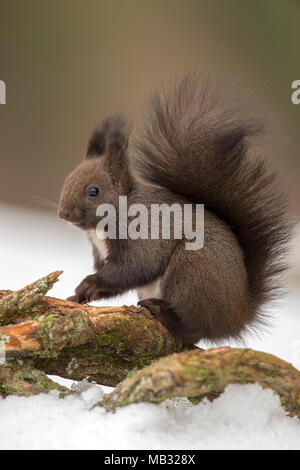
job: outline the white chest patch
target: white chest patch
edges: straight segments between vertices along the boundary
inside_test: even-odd
[[[108,258],[108,251],[107,240],[103,238],[102,240],[101,236],[101,232],[99,235],[99,229],[96,233],[96,230],[90,230],[89,233],[90,238],[98,251],[100,257],[105,263],[107,256]]]
[[[149,298],[161,298],[162,295],[161,290],[161,278],[158,278],[153,282],[144,286],[139,288],[138,290],[139,300],[143,300]]]

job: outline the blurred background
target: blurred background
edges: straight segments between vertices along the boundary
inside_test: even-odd
[[[71,169],[82,160],[91,130],[104,116],[117,111],[125,111],[133,121],[137,120],[148,93],[156,86],[177,76],[190,69],[205,70],[234,78],[245,92],[255,96],[270,112],[280,124],[280,130],[272,135],[273,147],[266,155],[280,171],[287,182],[292,196],[291,209],[296,218],[300,213],[300,107],[291,103],[292,82],[300,78],[299,46],[300,42],[300,1],[294,0],[94,0],[0,0],[0,79],[7,83],[7,105],[0,105],[0,159],[1,263],[0,288],[16,288],[53,269],[65,269],[64,279],[53,293],[63,296],[70,295],[75,286],[92,268],[90,250],[84,234],[58,220],[47,211],[39,197],[57,203],[64,179]],[[298,292],[300,284],[300,249],[293,255],[295,267],[289,279]]]
[[[289,174],[298,211],[300,207],[300,154],[300,107],[291,103],[291,82],[300,78],[299,44],[300,40],[300,0],[150,0],[0,0],[0,79],[5,81],[7,86],[7,104],[0,107],[0,150],[1,160],[0,193],[1,200],[21,204],[30,201],[29,193],[57,201],[64,177],[83,157],[91,130],[104,117],[111,112],[123,110],[134,120],[138,118],[147,93],[154,87],[192,68],[209,70],[236,79],[245,91],[257,96],[284,125],[280,137],[276,134],[276,145],[271,159]]]

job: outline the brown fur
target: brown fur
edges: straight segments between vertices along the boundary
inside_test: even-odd
[[[268,171],[260,160],[250,161],[247,155],[251,137],[262,129],[251,119],[246,120],[244,110],[239,110],[233,102],[222,97],[223,90],[219,91],[210,83],[197,87],[195,77],[187,76],[167,96],[153,95],[145,129],[139,137],[129,157],[127,152],[128,128],[120,115],[110,118],[97,128],[90,139],[86,160],[68,177],[61,195],[60,215],[86,230],[94,229],[100,219],[94,214],[99,203],[110,202],[117,207],[118,195],[127,195],[129,204],[142,203],[149,207],[154,203],[182,204],[189,202],[205,204],[205,235],[204,246],[201,250],[189,251],[185,249],[184,240],[150,240],[107,240],[108,256],[104,262],[94,245],[96,273],[84,279],[77,289],[73,300],[84,302],[119,294],[133,288],[141,288],[160,278],[161,296],[140,301],[176,336],[188,344],[202,339],[219,340],[229,337],[237,337],[260,318],[262,305],[272,298],[278,287],[277,276],[284,268],[282,261],[289,237],[289,225],[285,216],[286,202],[278,188],[274,174]],[[100,188],[99,196],[93,199],[86,197],[86,188],[93,184]]]

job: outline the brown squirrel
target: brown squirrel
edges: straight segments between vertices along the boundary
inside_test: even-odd
[[[194,76],[187,75],[173,87],[169,93],[155,93],[151,99],[143,130],[128,151],[129,129],[123,117],[118,115],[106,119],[95,130],[90,139],[85,160],[68,176],[61,194],[59,216],[87,231],[92,242],[96,272],[86,277],[77,288],[71,300],[81,303],[117,295],[131,289],[138,289],[140,300],[139,305],[146,307],[175,337],[186,343],[194,343],[201,339],[218,341],[227,338],[238,338],[246,330],[264,319],[261,308],[264,303],[274,297],[278,288],[278,275],[285,267],[283,259],[290,233],[286,212],[287,205],[286,198],[279,190],[276,176],[258,159],[249,159],[248,153],[252,137],[260,133],[263,127],[252,119],[226,93],[223,88],[219,90],[209,82],[198,84]],[[104,203],[114,204],[119,221],[118,200],[120,195],[127,196],[129,204],[142,203],[149,208],[151,204],[202,203],[205,207],[204,246],[197,250],[186,250],[183,239],[121,239],[97,239],[96,228],[100,218],[96,214],[97,205]]]

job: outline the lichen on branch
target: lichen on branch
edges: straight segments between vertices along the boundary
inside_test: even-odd
[[[264,388],[269,388],[279,395],[282,405],[289,414],[300,416],[300,372],[289,364],[269,354],[247,349],[227,348],[213,349],[206,351],[184,345],[178,341],[144,308],[132,306],[112,307],[92,307],[50,297],[44,295],[61,274],[57,271],[16,292],[0,290],[0,339],[6,362],[0,366],[0,397],[12,394],[26,396],[55,389],[66,393],[70,392],[51,381],[45,374],[52,374],[75,380],[87,379],[105,385],[118,386],[98,404],[110,411],[134,403],[145,402],[158,403],[167,398],[182,396],[200,400],[206,397],[211,399],[222,393],[228,384],[258,383]]]
[[[200,400],[206,397],[214,398],[223,392],[228,384],[235,384],[258,383],[264,388],[271,388],[280,398],[281,404],[290,415],[297,415],[300,419],[300,372],[288,363],[272,355],[248,349],[228,348],[221,348],[204,351],[193,350],[171,355],[160,359],[119,384],[112,393],[106,396],[99,405],[103,406],[109,411],[134,403],[144,402],[159,403],[168,398],[185,396],[190,398],[196,397]]]
[[[115,386],[129,374],[149,364],[154,360],[162,356],[188,349],[181,342],[176,340],[147,310],[141,307],[130,306],[116,307],[93,307],[46,296],[32,296],[33,288],[30,286],[15,293],[11,292],[8,297],[4,291],[0,291],[0,300],[5,304],[7,298],[12,299],[20,298],[22,309],[15,312],[9,308],[9,315],[15,319],[15,323],[7,324],[0,326],[0,335],[10,339],[5,345],[6,358],[14,360],[30,361],[36,368],[45,372],[76,380],[88,379],[104,385]],[[34,285],[42,285],[37,281]],[[25,299],[28,294],[30,299]]]
[[[0,325],[8,324],[16,320],[26,314],[28,315],[32,310],[32,309],[40,303],[46,293],[51,289],[53,285],[58,279],[62,271],[56,271],[15,292],[10,292],[6,295],[1,295],[0,302]]]

